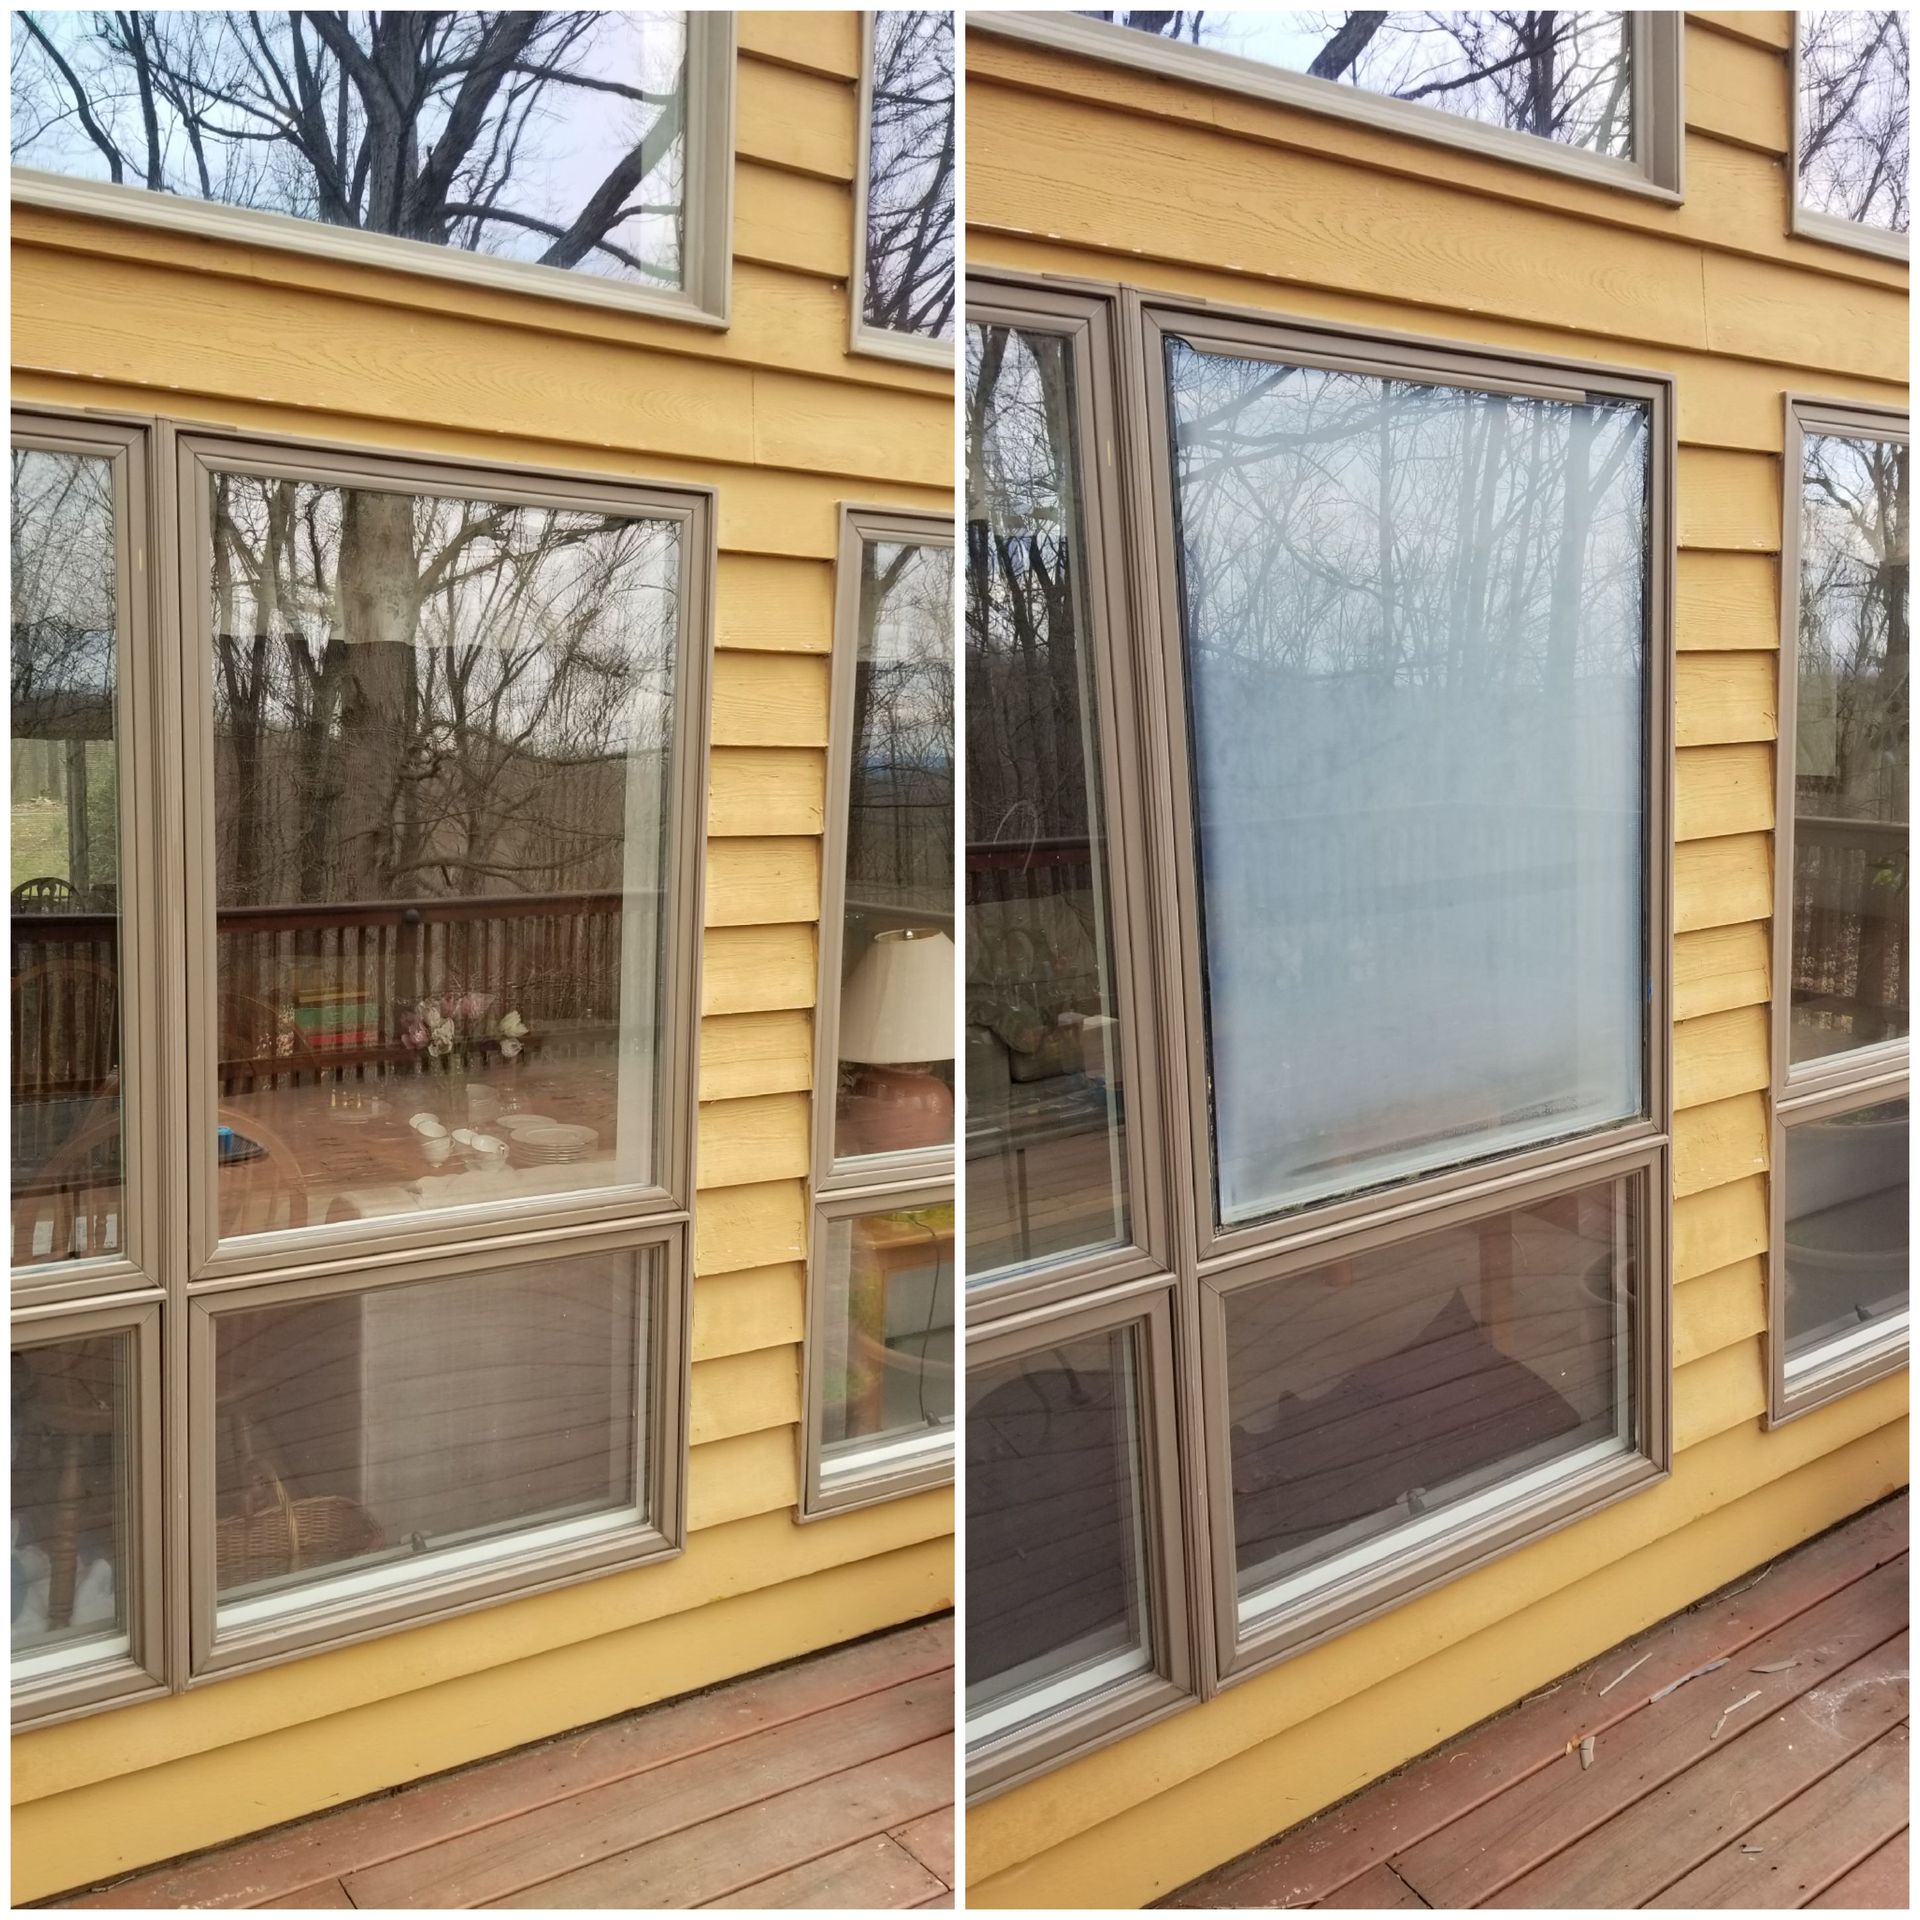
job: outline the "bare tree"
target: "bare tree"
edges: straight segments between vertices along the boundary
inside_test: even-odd
[[[680,15],[611,12],[21,12],[11,59],[14,162],[450,247],[677,287],[684,257],[685,29]]]
[[[1910,98],[1910,19],[1901,10],[1819,10],[1798,14],[1800,38],[1800,94],[1799,189],[1802,203],[1813,210],[1902,232],[1907,231]]]
[[[1268,12],[1229,10],[1118,10],[1093,15],[1131,29],[1218,50],[1606,154],[1625,157],[1631,153],[1631,67],[1626,13],[1555,10]]]
[[[865,318],[869,324],[892,331],[951,338],[955,311],[955,188],[956,128],[953,15],[949,12],[886,11],[875,14],[865,257]]]

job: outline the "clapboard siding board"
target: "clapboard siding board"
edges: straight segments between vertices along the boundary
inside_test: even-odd
[[[806,1269],[802,1262],[785,1262],[765,1267],[700,1277],[693,1290],[692,1353],[695,1362],[773,1347],[797,1346],[804,1336]]]
[[[1783,217],[1782,153],[1768,150],[1777,131],[1757,140],[1736,126],[1725,139],[1697,123],[1685,137],[1686,200],[1677,207],[1514,162],[1449,150],[1441,161],[1447,181],[1496,206],[1505,202],[1553,210],[1571,223],[1591,223],[1691,245],[1747,253],[1824,273],[1902,287],[1901,266],[1870,255],[1834,260],[1830,249],[1788,234]],[[980,34],[969,45],[970,86],[1025,91],[1040,100],[1098,94],[1119,112],[1176,124],[1202,122],[1275,155],[1301,151],[1328,155],[1383,182],[1434,177],[1439,156],[1431,143],[1295,108],[1119,67],[1091,68],[1089,63]],[[1702,99],[1699,119],[1711,123],[1720,117],[1713,102]],[[1721,68],[1715,82],[1723,95],[1729,75]]]
[[[742,157],[842,185],[853,182],[856,160],[856,91],[846,78],[815,73],[750,57],[740,60],[736,103],[737,151]]]
[[[1675,388],[1673,1089],[1674,1472],[1670,1479],[1127,1738],[975,1806],[968,1824],[971,1906],[1142,1903],[1306,1816],[1594,1653],[1854,1509],[1904,1477],[1904,1379],[1880,1382],[1773,1432],[1765,1430],[1768,1095],[1785,393],[1905,406],[1907,269],[1787,233],[1790,15],[1691,15],[1685,32],[1687,198],[1677,209],[1282,106],[973,34],[969,40],[969,260],[1015,272],[1121,285],[1300,320],[1671,375]]]
[[[737,14],[737,38],[742,54],[848,80],[858,79],[860,35],[857,15],[847,12],[819,12],[743,10]]]

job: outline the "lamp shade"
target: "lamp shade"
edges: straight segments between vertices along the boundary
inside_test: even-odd
[[[954,945],[939,928],[888,929],[876,935],[843,987],[838,1047],[843,1060],[876,1065],[926,1063],[953,1059],[955,1051]]]

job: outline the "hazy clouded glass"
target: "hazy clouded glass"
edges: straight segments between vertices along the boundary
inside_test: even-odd
[[[215,1506],[212,1549],[222,1603],[254,1598],[273,1611],[270,1597],[352,1569],[371,1584],[435,1570],[437,1556],[545,1528],[568,1539],[645,1516],[636,1470],[636,1421],[645,1421],[638,1343],[647,1308],[649,1257],[622,1252],[251,1308],[214,1318]]]
[[[677,526],[664,521],[221,472],[211,479],[213,545],[202,576],[210,599],[216,925],[220,1227],[229,1236],[655,1180],[663,913],[679,567]]]
[[[879,11],[873,15],[873,57],[865,260],[864,319],[873,328],[940,339],[953,338],[955,303],[955,104],[954,15],[949,12]]]
[[[14,164],[515,260],[571,268],[657,288],[678,288],[684,279],[687,26],[681,11],[43,12],[13,16],[12,157]]]
[[[968,1533],[966,1674],[970,1739],[988,1739],[1151,1667],[1151,1629],[1145,1544],[1146,1496],[1139,1400],[1140,1339],[1136,1330],[1123,1328],[1060,1342],[1039,1353],[968,1369],[965,1439]]]
[[[1565,404],[1203,354],[1169,343],[1220,1219],[1228,1223],[1609,1125],[1644,1112],[1648,417],[1637,403]]]
[[[12,1034],[11,1080],[12,1258],[15,1267],[124,1252],[119,983],[117,695],[120,645],[112,462],[97,456],[15,447],[11,465],[11,830]]]
[[[1909,1297],[1909,1104],[1905,1097],[1882,1104],[1793,1122],[1785,1131],[1785,1319],[1789,1358],[1813,1352],[1905,1308]]]
[[[1230,1292],[1226,1306],[1235,1544],[1243,1594],[1438,1512],[1497,1482],[1600,1444],[1623,1444],[1632,1419],[1624,1363],[1636,1291],[1637,1214],[1645,1207],[1644,1182],[1630,1179],[1603,1183]]]
[[[1908,231],[1910,108],[1910,17],[1905,10],[1824,10],[1800,11],[1799,199],[1808,210],[1898,232]]]
[[[1629,18],[1625,12],[1341,12],[1202,10],[1119,10],[1086,15],[1166,39],[1211,49],[1618,158],[1632,158],[1632,101]]]
[[[1804,441],[1795,749],[1795,800],[1790,1055],[1795,1062],[1902,1037],[1909,1031],[1908,930],[1910,493],[1908,447],[1903,443],[1810,433]]]
[[[1126,1230],[1119,1038],[1112,975],[1103,824],[1069,343],[1064,338],[999,326],[968,330],[967,737],[966,971],[968,1268],[971,1277],[1117,1243]]]

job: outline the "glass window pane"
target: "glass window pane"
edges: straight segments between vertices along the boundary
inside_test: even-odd
[[[893,1466],[906,1468],[942,1449],[954,1419],[954,1207],[950,1201],[833,1220],[828,1226],[825,1283],[829,1307],[824,1342],[825,1394],[821,1476],[823,1490]]]
[[[14,164],[494,257],[573,269],[649,287],[676,289],[685,283],[687,19],[681,11],[350,13],[175,11],[99,13],[50,10],[16,18],[13,37],[12,154]]]
[[[16,1269],[69,1259],[124,1253],[118,890],[117,696],[121,645],[113,463],[103,456],[15,447],[11,465],[11,593],[12,1260]]]
[[[1169,347],[1220,1221],[1229,1223],[1610,1125],[1646,1111],[1648,409],[1638,402],[1559,403],[1202,353],[1176,339]]]
[[[1597,1447],[1614,1450],[1631,1432],[1629,1319],[1635,1310],[1642,1183],[1636,1178],[1600,1184],[1232,1291],[1226,1305],[1234,1527],[1241,1594],[1379,1542],[1390,1547],[1430,1516],[1445,1529],[1474,1494]]]
[[[954,964],[953,559],[951,547],[870,540],[862,545],[858,654],[855,676],[838,1045],[841,1063],[834,1142],[835,1162],[940,1145],[953,1141]]]
[[[955,78],[953,13],[887,10],[874,12],[865,249],[864,320],[869,327],[951,341],[955,315]]]
[[[1812,1354],[1905,1308],[1909,1299],[1909,1104],[1901,1099],[1794,1123],[1785,1130],[1785,1310],[1788,1359]]]
[[[1908,931],[1909,679],[1909,456],[1904,443],[1809,433],[1804,440],[1797,679],[1790,1058],[1797,1063],[1904,1036],[1909,1032]]]
[[[574,1543],[645,1519],[644,1481],[635,1470],[648,1368],[641,1354],[650,1301],[651,1256],[620,1253],[558,1259],[507,1271],[417,1282],[219,1313],[215,1319],[215,1549],[221,1610],[256,1619],[310,1602],[315,1584],[353,1575],[341,1592],[372,1591],[534,1545]]]
[[[210,568],[218,941],[219,1197],[223,1236],[655,1180],[679,557],[676,526],[662,521],[230,474],[214,476]]]
[[[1798,12],[1800,63],[1798,186],[1800,203],[1811,211],[1904,234],[1909,228],[1910,18],[1905,10],[1825,9]]]
[[[1631,36],[1626,12],[1343,12],[1229,10],[1090,11],[1087,17],[1436,109],[1605,155],[1632,157]]]
[[[968,1611],[966,1660],[969,1736],[976,1742],[1056,1711],[1152,1666],[1146,1527],[1148,1523],[1141,1398],[1142,1334],[1137,1326],[1086,1335],[1013,1360],[969,1367],[967,1379],[966,1466]]]
[[[120,1332],[12,1349],[12,1650],[16,1679],[33,1676],[128,1650],[132,1530],[129,1420],[134,1343],[131,1334]]]
[[[1063,337],[977,325],[968,330],[968,430],[966,983],[968,1268],[970,1278],[1120,1243],[1127,1233],[1120,1054],[1108,908],[1105,842],[1070,347]]]

